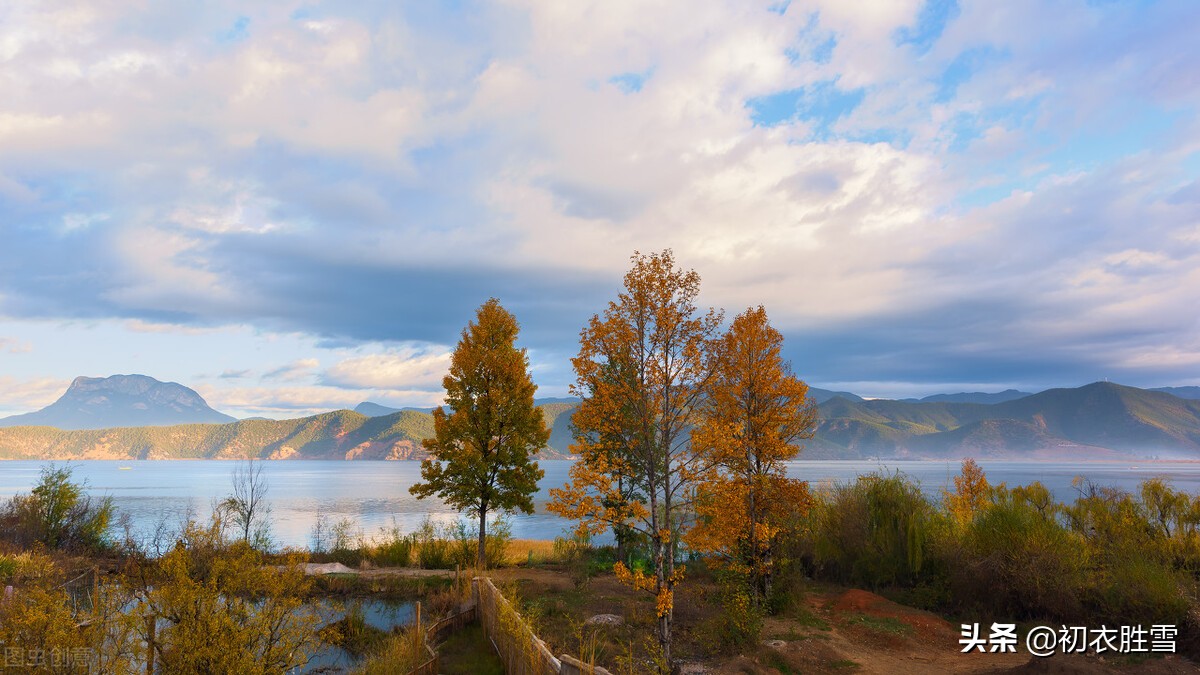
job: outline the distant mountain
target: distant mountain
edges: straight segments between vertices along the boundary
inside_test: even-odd
[[[374,404],[370,401],[363,401],[358,405],[354,406],[354,412],[370,417],[383,417],[403,411],[411,411],[432,413],[434,408],[419,408],[409,407],[395,408]],[[565,396],[561,398],[533,399],[533,406],[543,406],[553,404],[567,404],[574,407],[581,402],[573,396]]]
[[[922,401],[870,400],[838,394],[825,398],[819,407],[819,423],[814,437],[806,441],[802,459],[889,457],[939,459],[966,457],[1067,459],[1157,457],[1200,459],[1200,402],[1166,393],[1101,382],[1077,388],[1054,389],[992,404],[940,400]],[[421,440],[433,435],[433,415],[419,410],[402,410],[375,417],[345,410],[291,420],[245,420],[233,423],[63,431],[45,426],[12,428],[11,417],[0,430],[0,458],[22,459],[229,458],[252,456],[280,459],[424,459]],[[567,458],[572,440],[570,424],[577,401],[538,400],[552,435],[540,459]],[[113,401],[116,396],[105,389],[104,399]]]
[[[106,378],[78,377],[56,402],[38,411],[0,419],[0,427],[27,426],[47,426],[65,430],[97,429],[116,427],[161,426],[202,423],[230,423],[236,419],[212,409],[194,390],[180,384],[171,382],[165,383],[144,375],[114,375]]]
[[[353,411],[368,417],[380,417],[390,415],[404,411],[412,411],[428,413],[432,413],[433,408],[420,408],[410,407],[396,408],[385,406],[371,402],[362,402],[355,407]]]
[[[1200,400],[1200,386],[1185,386],[1183,387],[1166,387],[1154,388],[1149,390],[1167,393],[1180,398],[1195,400]]]
[[[809,387],[807,395],[819,404],[836,397],[840,397],[852,401],[861,401],[865,399],[855,394],[849,392],[835,391],[813,387]]]
[[[820,424],[805,456],[812,458],[832,457],[849,458],[876,456],[897,457],[1021,457],[1030,455],[1071,457],[1108,456],[1118,453],[1126,456],[1200,458],[1200,401],[1182,399],[1166,393],[1102,382],[1071,389],[1055,389],[995,404],[936,401],[918,402],[879,400],[856,402],[835,398],[820,406]]]
[[[1024,392],[1013,389],[1009,389],[1004,391],[996,393],[972,392],[964,392],[949,394],[936,394],[919,399],[920,402],[948,402],[990,404],[1001,403],[1029,396],[1031,392]]]
[[[578,405],[582,400],[577,397],[572,397],[555,397],[535,398],[534,403],[539,406],[551,404],[567,404],[571,406]]]
[[[302,418],[286,420],[246,420],[225,424],[196,424],[173,426],[64,431],[47,427],[14,427],[0,429],[0,459],[223,459],[258,457],[272,459],[419,460],[427,457],[420,440],[433,436],[433,419],[430,414],[417,411],[401,411],[387,416],[368,417],[347,409]],[[538,454],[540,459],[559,459],[565,457],[553,448],[547,448]]]

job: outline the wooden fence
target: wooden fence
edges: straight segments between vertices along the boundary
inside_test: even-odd
[[[558,675],[561,669],[561,662],[550,651],[496,587],[488,577],[475,577],[474,587],[484,632],[492,642],[501,658],[507,675]]]
[[[476,621],[478,616],[477,606],[473,603],[461,611],[438,621],[424,631],[424,647],[428,656],[427,660],[411,671],[409,675],[436,675],[439,670],[439,654],[432,646],[442,643],[451,634]],[[419,626],[420,618],[420,603],[417,603],[417,609],[416,620]]]
[[[476,577],[473,581],[473,593],[485,634],[492,642],[503,662],[507,675],[611,675],[607,669],[584,663],[570,656],[555,657],[544,643],[488,578]]]
[[[502,595],[489,578],[475,577],[472,584],[472,602],[466,609],[437,622],[425,630],[425,645],[429,658],[409,675],[436,675],[439,668],[439,657],[432,645],[440,644],[451,634],[476,621],[482,624],[485,636],[489,639],[503,662],[506,675],[611,675],[607,669],[584,663],[570,656],[555,657],[507,599]]]

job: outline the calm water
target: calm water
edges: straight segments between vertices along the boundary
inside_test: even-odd
[[[394,523],[406,532],[416,529],[427,516],[437,522],[453,521],[459,515],[435,499],[417,500],[408,493],[408,487],[420,478],[418,462],[305,461],[265,462],[273,539],[281,546],[307,547],[318,512],[327,515],[331,523],[349,517],[369,536]],[[72,461],[74,480],[87,480],[91,494],[111,496],[119,513],[129,513],[135,528],[146,533],[161,521],[174,528],[190,512],[206,518],[212,504],[231,492],[230,476],[237,462],[209,460],[171,461],[126,461]],[[1070,481],[1080,474],[1096,483],[1131,490],[1148,477],[1167,476],[1176,488],[1200,494],[1200,462],[1116,463],[980,461],[990,481],[1019,485],[1041,480],[1060,500],[1071,501],[1076,495]],[[900,471],[919,481],[926,492],[934,495],[950,484],[959,469],[959,462],[891,461],[800,461],[789,464],[790,475],[816,483],[853,480],[859,474],[881,471]],[[541,461],[546,474],[536,498],[536,514],[511,516],[513,537],[548,540],[568,533],[571,523],[545,511],[549,488],[565,484],[571,461]],[[0,461],[0,500],[29,490],[36,484],[43,461]]]
[[[357,599],[341,601],[329,599],[317,602],[313,608],[322,619],[322,625],[334,622],[344,617],[353,605],[363,616],[365,623],[386,632],[391,632],[394,628],[411,624],[414,618],[414,603],[406,601],[398,601],[374,599]],[[310,656],[310,660],[301,671],[306,673],[317,671],[328,673],[347,672],[359,662],[354,656],[342,648],[331,645],[324,645]]]

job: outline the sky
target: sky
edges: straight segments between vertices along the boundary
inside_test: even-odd
[[[633,253],[672,249],[678,264],[702,276],[702,304],[725,309],[727,318],[761,303],[782,334],[793,370],[810,384],[877,397],[1076,386],[1103,379],[1144,387],[1200,385],[1200,2],[1179,1],[655,1],[172,2],[8,0],[0,12],[0,415],[35,410],[57,399],[74,377],[136,372],[194,387],[217,409],[238,416],[292,417],[374,401],[393,406],[438,404],[451,349],[478,306],[494,295],[519,319],[540,396],[567,395],[580,328],[617,294]]]

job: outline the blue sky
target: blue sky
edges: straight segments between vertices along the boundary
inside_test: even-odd
[[[1078,385],[1105,378],[1140,386],[1200,384],[1200,53],[1194,37],[1200,6],[1193,2],[860,2],[556,2],[326,3],[318,2],[38,3],[19,0],[0,7],[0,338],[0,415],[36,409],[54,400],[75,376],[137,372],[187,384],[230,414],[286,417],[374,401],[396,405],[435,405],[451,347],[479,304],[495,295],[520,319],[541,395],[565,395],[579,328],[615,294],[632,252],[672,248],[679,263],[702,274],[704,302],[733,314],[760,302],[785,335],[794,370],[812,384],[879,396]]]

